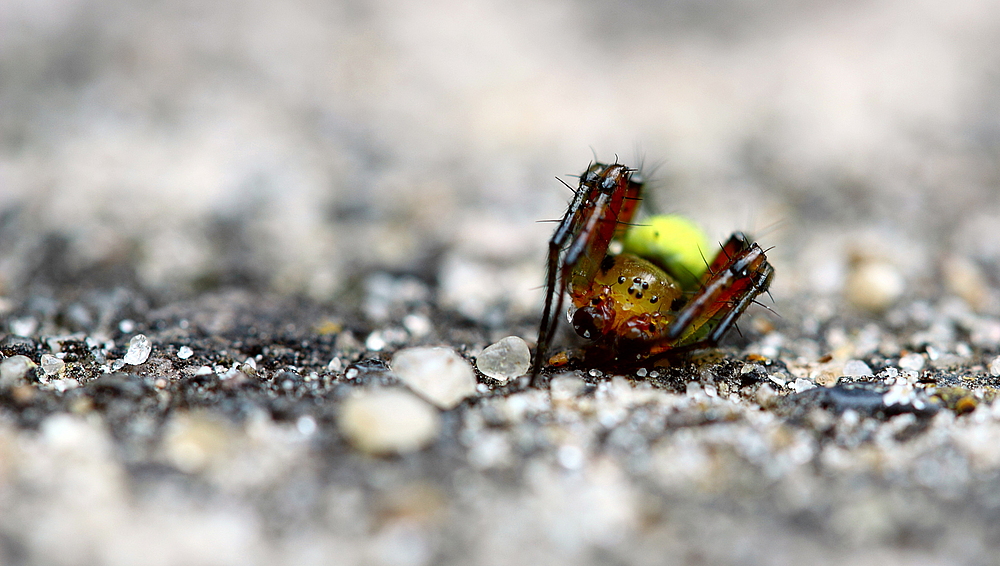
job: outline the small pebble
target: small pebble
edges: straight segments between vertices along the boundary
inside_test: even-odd
[[[857,308],[875,312],[883,311],[894,303],[902,294],[904,290],[904,279],[895,266],[887,262],[877,261],[859,261],[852,269],[847,278],[845,289],[846,299]]]
[[[942,264],[942,273],[947,289],[964,300],[966,304],[975,310],[980,310],[988,304],[990,291],[988,280],[982,271],[974,262],[967,258],[958,256],[952,256],[944,260]]]
[[[43,372],[46,376],[52,376],[61,373],[65,367],[64,361],[53,355],[49,354],[42,354],[40,361],[40,365]]]
[[[991,376],[1000,376],[1000,355],[999,357],[994,358],[990,364],[989,369]],[[2,382],[2,378],[0,378],[0,382]],[[2,366],[0,366],[0,369],[2,369]]]
[[[10,320],[9,325],[10,332],[16,336],[21,336],[26,337],[32,335],[38,327],[38,321],[32,317],[27,317],[23,318],[15,318]]]
[[[925,358],[921,355],[916,353],[912,353],[901,357],[898,363],[899,368],[906,370],[917,371],[922,370],[925,364]]]
[[[186,360],[192,357],[194,353],[190,347],[186,346],[182,346],[177,353],[177,357],[182,360]]]
[[[579,447],[572,445],[562,445],[557,452],[557,459],[560,465],[569,470],[575,470],[581,468],[584,463],[585,456],[583,452]]]
[[[365,342],[365,347],[371,351],[380,351],[386,347],[386,342],[379,331],[375,331],[368,336]]]
[[[803,378],[798,378],[790,385],[794,392],[799,393],[816,387],[815,383],[812,382]]]
[[[5,388],[10,387],[25,379],[29,370],[36,365],[30,358],[22,355],[15,355],[0,362],[0,388]]]
[[[409,392],[399,389],[376,389],[353,396],[344,401],[338,417],[338,426],[349,442],[361,451],[374,454],[404,453],[419,450],[433,441],[439,433],[441,425],[439,415],[435,409]]]
[[[515,336],[508,336],[489,346],[478,356],[476,366],[483,374],[504,383],[511,379],[526,374],[530,365],[530,352],[525,340]]]
[[[142,334],[138,334],[130,340],[128,349],[123,359],[124,363],[130,365],[138,365],[147,361],[151,351],[151,344],[148,338]]]
[[[852,377],[869,376],[874,375],[871,369],[864,361],[852,359],[847,361],[844,365],[843,371],[843,375]]]
[[[464,399],[476,393],[476,379],[472,366],[454,351],[448,348],[432,347],[402,349],[393,358],[391,365],[392,371],[406,385],[415,392],[440,408],[447,410],[455,407]]]
[[[423,337],[430,333],[432,329],[430,320],[425,316],[417,314],[409,314],[403,318],[402,323],[405,329],[414,337]]]
[[[310,436],[317,430],[317,424],[314,418],[307,415],[305,415],[298,418],[296,422],[296,428],[301,435],[306,436]]]

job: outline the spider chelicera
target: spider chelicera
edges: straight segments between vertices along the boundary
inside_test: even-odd
[[[634,365],[648,359],[715,346],[758,295],[767,291],[774,274],[763,250],[741,233],[734,233],[709,262],[700,255],[705,248],[686,228],[677,229],[677,217],[651,217],[641,227],[630,224],[642,197],[642,184],[634,170],[618,163],[611,164],[593,163],[581,176],[572,201],[549,242],[545,301],[532,372],[532,384],[537,384],[563,310],[564,295],[568,294],[575,309],[571,323],[579,335],[592,341],[584,350],[587,364],[619,366]],[[608,253],[613,239],[625,241],[624,250],[619,254]],[[701,263],[701,268],[679,257],[690,257],[692,249]],[[672,238],[679,240],[662,246],[649,238]],[[647,231],[642,236],[630,237],[639,229]]]

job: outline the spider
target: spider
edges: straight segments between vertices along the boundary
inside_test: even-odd
[[[616,162],[612,164],[593,163],[581,176],[572,201],[549,242],[545,299],[532,373],[532,383],[536,385],[562,311],[566,293],[573,303],[572,326],[581,337],[593,341],[584,349],[586,363],[619,366],[635,365],[649,359],[715,346],[759,294],[766,293],[774,274],[763,250],[741,233],[735,232],[708,263],[700,253],[706,248],[702,234],[689,222],[677,216],[654,216],[639,226],[630,224],[642,197],[642,183],[635,170]],[[623,242],[623,252],[615,254],[609,251],[614,240]]]

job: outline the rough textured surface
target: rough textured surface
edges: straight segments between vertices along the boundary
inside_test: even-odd
[[[823,2],[527,2],[251,1],[0,0],[0,406],[0,564],[373,564],[996,564],[1000,558],[1000,238],[1000,50],[1000,4],[992,0]],[[388,364],[404,348],[445,346],[472,364],[485,347],[509,335],[535,340],[547,239],[570,194],[551,176],[580,173],[594,155],[644,165],[650,210],[689,215],[720,242],[735,228],[756,234],[775,267],[774,304],[749,311],[724,347],[669,367],[650,365],[622,375],[572,364],[550,372],[546,391],[478,375],[471,396],[447,411],[427,406],[438,423],[398,455],[370,456],[340,423],[356,394],[403,386]],[[564,332],[557,347],[572,352],[580,343]]]

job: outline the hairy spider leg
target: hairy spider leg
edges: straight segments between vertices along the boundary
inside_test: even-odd
[[[581,176],[581,185],[577,190],[563,218],[549,242],[548,258],[546,274],[546,294],[536,347],[536,353],[531,373],[534,386],[552,333],[559,320],[552,313],[561,311],[563,303],[563,296],[561,283],[564,279],[559,268],[559,260],[567,241],[581,221],[579,213],[582,209],[584,200],[587,196]],[[560,292],[556,293],[558,283]],[[555,304],[553,309],[553,300]]]
[[[704,275],[702,288],[680,311],[667,329],[665,339],[680,344],[702,343],[713,346],[718,343],[757,296],[767,291],[773,277],[773,269],[760,247],[740,232],[732,235],[715,257]]]
[[[559,322],[558,314],[562,311],[565,292],[569,292],[575,302],[583,301],[592,289],[594,277],[607,254],[612,239],[624,233],[641,197],[642,184],[631,180],[634,170],[617,163],[609,165],[594,163],[580,178],[580,184],[566,213],[549,242],[545,301],[532,371],[532,384],[535,385],[549,346]]]

